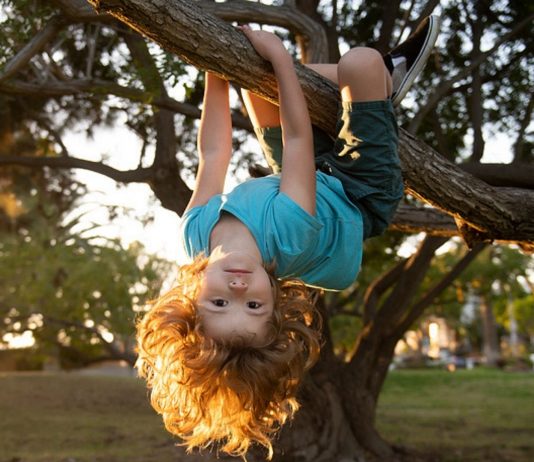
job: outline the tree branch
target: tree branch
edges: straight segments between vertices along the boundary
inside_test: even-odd
[[[414,304],[401,322],[399,322],[395,329],[395,336],[400,338],[421,315],[426,308],[461,274],[480,253],[486,246],[485,244],[478,244],[467,252],[441,280],[428,291]]]
[[[85,93],[104,96],[113,95],[144,104],[148,104],[182,114],[188,117],[199,119],[202,112],[196,106],[178,101],[168,96],[157,96],[149,92],[120,85],[114,82],[98,79],[79,79],[67,81],[50,81],[42,83],[29,83],[16,80],[0,83],[0,92],[8,94],[15,94],[27,96],[46,97],[53,96],[77,95]],[[232,122],[234,127],[249,131],[253,130],[250,121],[240,113],[232,113]]]
[[[393,328],[399,320],[404,318],[404,315],[423,279],[429,267],[436,250],[449,240],[447,238],[432,236],[426,236],[420,245],[416,253],[409,258],[404,264],[403,270],[393,289],[381,306],[375,318],[375,323],[382,326],[382,338],[388,337],[392,334]]]
[[[369,324],[374,318],[377,310],[379,298],[391,287],[396,283],[403,272],[406,264],[406,260],[401,260],[388,270],[373,281],[367,288],[364,298],[364,324]]]
[[[424,232],[428,234],[439,236],[448,237],[459,236],[458,229],[454,220],[448,215],[434,208],[426,207],[420,207],[402,204],[398,208],[391,224],[390,229],[409,234]]]
[[[512,30],[502,36],[496,41],[494,46],[485,52],[479,54],[473,61],[454,76],[440,84],[431,95],[426,103],[412,120],[408,129],[410,133],[415,133],[424,118],[432,108],[436,106],[443,97],[447,95],[452,88],[454,84],[471,75],[473,71],[486,61],[489,56],[496,52],[501,45],[511,39],[525,27],[531,24],[534,17],[533,13],[526,18],[514,26]]]
[[[519,188],[534,190],[534,164],[525,162],[514,162],[510,164],[488,163],[470,163],[460,164],[459,166],[462,170],[471,174],[491,185],[496,186]]]
[[[485,142],[482,129],[483,125],[483,113],[482,80],[480,65],[471,72],[471,82],[470,91],[467,98],[468,102],[468,109],[471,120],[471,124],[473,131],[473,140],[472,151],[469,162],[480,162],[484,153]],[[482,19],[480,15],[480,7],[475,6],[474,10],[478,16],[472,18],[467,14],[468,21],[471,26],[473,41],[470,57],[471,62],[476,61],[480,51],[480,46],[483,33],[483,28]],[[481,5],[479,3],[474,5]]]
[[[475,229],[484,232],[492,239],[500,240],[534,242],[534,191],[493,187],[466,173],[412,136],[403,131],[401,135],[400,154],[402,160],[403,173],[406,179],[408,192],[428,203],[462,220]]]
[[[154,110],[153,116],[155,129],[157,134],[154,161],[152,166],[154,173],[153,180],[150,185],[155,194],[161,202],[163,206],[169,209],[182,212],[185,207],[190,193],[189,189],[180,176],[180,169],[176,154],[177,149],[174,122],[174,113],[166,109]],[[147,42],[140,36],[127,30],[122,35],[129,50],[133,63],[136,68],[146,90],[158,97],[168,98],[166,88],[148,48]]]
[[[5,165],[14,165],[25,166],[31,168],[41,168],[46,167],[62,169],[66,169],[79,168],[95,172],[107,176],[120,183],[148,183],[153,177],[153,168],[144,168],[126,171],[121,171],[99,162],[90,161],[82,159],[69,157],[35,157],[13,156],[0,156],[0,166]]]
[[[304,62],[318,63],[327,62],[328,58],[328,44],[325,31],[318,23],[292,6],[276,6],[240,0],[235,0],[231,2],[219,3],[203,0],[198,2],[202,9],[226,21],[249,22],[279,26],[284,28],[295,34],[306,38],[306,45],[302,50],[303,55],[308,55]]]
[[[523,147],[525,144],[525,135],[526,131],[530,125],[532,114],[534,107],[534,94],[530,93],[530,98],[520,123],[520,128],[517,135],[516,141],[514,145],[514,150],[513,165],[519,164],[525,155],[526,153],[523,152]],[[531,173],[531,179],[534,179],[534,174]]]
[[[7,80],[18,72],[22,68],[27,65],[32,58],[36,55],[53,39],[64,24],[64,19],[60,16],[55,16],[47,23],[45,27],[41,30],[4,66],[2,74],[0,74],[0,82]]]
[[[381,54],[385,54],[388,50],[390,46],[390,42],[397,17],[398,17],[399,9],[401,1],[399,0],[396,0],[385,3],[382,11],[381,24],[378,39],[374,46]]]
[[[61,10],[63,14],[71,20],[79,22],[91,22],[95,21],[102,22],[110,22],[115,20],[111,15],[97,14],[85,0],[52,0]]]

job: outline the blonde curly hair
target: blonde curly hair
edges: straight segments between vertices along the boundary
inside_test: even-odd
[[[258,443],[268,449],[268,460],[273,454],[271,439],[288,418],[292,417],[299,407],[295,394],[304,374],[319,357],[321,320],[314,306],[313,293],[299,280],[277,280],[269,269],[274,292],[275,305],[266,340],[261,346],[255,346],[241,336],[231,340],[217,340],[204,335],[202,321],[195,304],[203,271],[207,265],[207,257],[199,256],[190,264],[180,268],[176,287],[149,304],[150,309],[137,324],[138,358],[136,365],[140,376],[145,378],[151,391],[151,404],[162,416],[167,430],[183,439],[188,449],[208,447],[211,443],[220,443],[222,451],[234,456],[244,456],[252,443]]]

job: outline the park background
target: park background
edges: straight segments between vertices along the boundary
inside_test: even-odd
[[[1,387],[0,460],[174,460],[178,451],[149,406],[146,391],[130,370],[135,358],[133,328],[145,302],[170,285],[180,251],[176,237],[179,218],[193,181],[196,164],[194,150],[203,83],[202,73],[154,43],[146,41],[107,14],[96,15],[88,2],[1,1],[0,22],[0,302],[3,349],[0,353]],[[328,356],[312,376],[315,394],[304,388],[305,412],[281,435],[277,460],[451,460],[526,461],[534,458],[532,361],[534,329],[533,260],[527,250],[532,249],[533,234],[498,235],[489,228],[478,234],[459,232],[448,216],[417,201],[426,191],[409,194],[389,233],[366,243],[364,271],[347,292],[324,294],[319,302],[328,322]],[[532,162],[532,7],[517,1],[413,1],[391,3],[343,1],[251,2],[185,2],[228,20],[273,24],[295,54],[303,60],[332,62],[351,45],[372,45],[384,52],[404,38],[427,13],[439,14],[443,19],[442,31],[425,72],[398,112],[401,125],[462,171],[465,190],[477,178],[492,186],[489,195],[511,190],[530,201],[534,178]],[[238,94],[233,93],[235,157],[229,186],[248,177],[250,167],[262,161],[243,114]],[[323,378],[325,371],[342,378],[342,390],[329,394],[331,382]],[[461,198],[447,196],[446,174],[442,188],[445,205]],[[426,219],[408,220],[406,214],[424,211]],[[344,412],[321,413],[336,402]],[[314,446],[303,434],[322,435]],[[519,231],[529,224],[516,219],[514,225]]]

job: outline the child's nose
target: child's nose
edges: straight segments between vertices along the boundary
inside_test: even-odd
[[[248,288],[248,284],[244,281],[240,279],[236,279],[229,282],[229,285],[231,289],[240,291],[245,290]]]

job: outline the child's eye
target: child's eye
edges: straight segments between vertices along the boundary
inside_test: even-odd
[[[215,299],[211,301],[215,306],[222,307],[226,306],[229,303],[226,300],[222,299]]]
[[[251,302],[247,302],[248,309],[249,308],[254,309],[257,309],[261,307],[262,306],[261,303],[253,301],[249,301]]]

